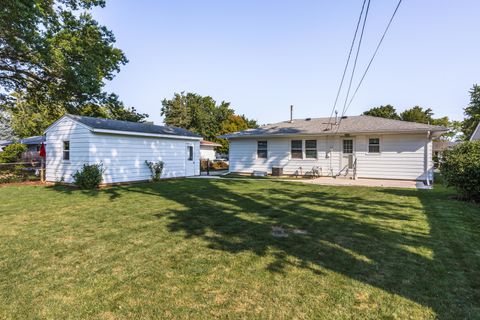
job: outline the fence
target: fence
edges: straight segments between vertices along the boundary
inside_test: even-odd
[[[0,163],[0,183],[22,182],[25,181],[37,181],[41,180],[41,175],[42,169],[40,161],[29,161],[27,162],[5,163]]]

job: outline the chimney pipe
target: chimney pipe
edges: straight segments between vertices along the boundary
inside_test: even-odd
[[[290,105],[290,123],[293,123],[293,105]]]
[[[338,112],[339,111],[335,110],[335,125],[337,125],[338,121],[337,123],[337,118]]]

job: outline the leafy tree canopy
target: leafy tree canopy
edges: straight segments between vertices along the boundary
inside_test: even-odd
[[[414,108],[408,109],[404,111],[400,114],[400,118],[404,121],[408,121],[422,123],[428,124],[429,123],[431,124],[433,120],[433,112],[431,108],[428,108],[424,110],[422,107],[416,106]]]
[[[397,113],[395,108],[391,105],[387,104],[388,105],[377,107],[372,108],[369,110],[364,112],[363,114],[366,115],[391,119],[395,119],[399,120],[401,118],[400,117]]]
[[[223,101],[219,104],[210,96],[203,96],[193,93],[188,93],[183,92],[179,93],[175,93],[173,98],[169,100],[165,98],[162,102],[161,114],[164,118],[164,124],[185,128],[201,135],[204,139],[221,143],[223,147],[219,148],[219,152],[228,152],[228,144],[225,140],[216,138],[220,135],[250,128],[258,127],[257,121],[249,119],[242,115],[235,115],[234,110],[230,108],[230,103]]]
[[[476,127],[480,121],[480,86],[475,83],[469,92],[470,94],[470,102],[468,106],[464,110],[465,118],[462,124],[462,130],[465,139],[469,139],[473,133]]]
[[[120,49],[114,47],[115,39],[113,33],[93,19],[89,12],[93,7],[106,5],[104,0],[3,0],[0,5],[0,106],[11,114],[13,122],[19,123],[25,120],[24,116],[28,113],[35,125],[31,132],[23,130],[17,134],[21,136],[41,133],[50,123],[63,113],[81,114],[93,106],[107,109],[115,102],[115,112],[111,112],[112,118],[118,113],[124,116],[141,119],[146,115],[137,114],[134,109],[124,108],[118,97],[103,93],[104,81],[112,78],[128,60]],[[12,125],[15,131],[17,126]]]
[[[434,125],[438,125],[446,127],[450,129],[450,131],[442,135],[441,138],[446,139],[453,139],[457,137],[460,131],[461,126],[461,122],[457,121],[450,121],[448,117],[437,118],[433,118],[434,113],[431,108],[424,109],[420,106],[416,106],[406,110],[398,114],[395,108],[391,105],[387,104],[388,105],[377,107],[372,108],[369,110],[364,112],[363,114],[373,116],[391,119],[407,121],[430,124]]]

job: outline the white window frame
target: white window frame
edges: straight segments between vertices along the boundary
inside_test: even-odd
[[[65,162],[70,162],[71,156],[71,147],[70,140],[63,140],[62,143],[62,161]],[[65,143],[68,143],[68,150],[65,150]],[[68,159],[65,159],[65,152],[68,152]]]
[[[302,139],[291,139],[290,142],[289,147],[290,145],[289,151],[290,155],[290,159],[293,160],[303,160],[305,159],[304,144],[304,140]],[[292,142],[294,141],[301,141],[302,144],[301,148],[301,152],[302,154],[301,158],[294,158],[292,155]],[[298,149],[297,150],[298,152]]]
[[[382,138],[378,136],[371,136],[367,137],[367,144],[366,142],[367,148],[366,153],[372,155],[377,155],[381,154],[382,150]],[[379,151],[377,152],[370,152],[370,139],[378,139],[379,143],[378,145],[379,149]]]
[[[305,139],[303,143],[304,150],[303,155],[304,153],[304,159],[309,160],[314,160],[318,159],[318,140],[316,139]],[[315,157],[311,158],[308,158],[307,155],[307,145],[307,141],[315,141]],[[312,150],[314,149],[310,148],[308,150]]]
[[[256,159],[267,160],[268,158],[268,140],[256,140],[257,148],[256,155]],[[266,149],[260,149],[261,151],[265,151],[266,153],[266,157],[259,157],[258,152],[259,154],[259,150],[258,146],[259,142],[265,142],[266,144]]]

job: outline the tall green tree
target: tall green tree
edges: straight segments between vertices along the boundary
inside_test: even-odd
[[[468,106],[464,110],[465,118],[462,124],[462,130],[465,139],[469,139],[473,133],[476,127],[480,121],[480,86],[476,84],[469,90],[470,96],[470,102]]]
[[[432,123],[433,119],[433,112],[431,108],[428,108],[424,110],[422,107],[418,106],[414,106],[413,108],[408,109],[404,111],[400,114],[401,120],[428,124],[428,123]]]
[[[217,103],[211,96],[203,96],[193,93],[188,93],[183,92],[179,93],[175,93],[172,99],[164,99],[162,102],[161,114],[164,118],[165,124],[185,128],[201,135],[204,139],[221,143],[223,147],[221,151],[228,152],[228,144],[223,140],[217,138],[219,135],[258,126],[255,120],[248,119],[244,116],[235,115],[234,109],[230,108],[230,103],[224,101]]]
[[[383,105],[378,107],[371,108],[370,110],[364,112],[363,114],[366,115],[385,118],[399,120],[400,118],[396,110],[392,105],[388,104],[384,106]]]
[[[94,20],[90,13],[91,8],[105,6],[105,0],[5,0],[0,2],[0,106],[12,114],[12,121],[19,121],[26,112],[25,108],[34,109],[27,112],[34,118],[42,118],[47,121],[55,118],[61,108],[63,113],[81,114],[86,106],[103,106],[117,102],[116,109],[124,107],[117,98],[112,100],[110,95],[103,91],[104,81],[113,79],[114,76],[127,61],[122,51],[114,46],[115,38],[112,32]],[[45,129],[50,123],[45,121],[35,133]],[[38,114],[34,113],[35,108],[42,111]]]

